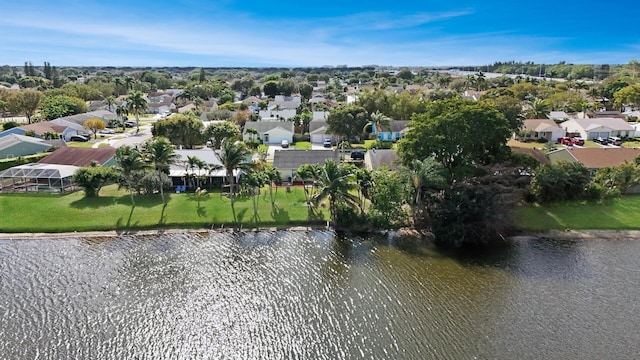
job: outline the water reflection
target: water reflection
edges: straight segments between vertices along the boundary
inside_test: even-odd
[[[445,254],[417,239],[386,237],[337,237],[330,231],[297,232],[269,231],[238,233],[198,233],[88,238],[13,240],[0,240],[0,352],[3,358],[170,358],[175,359],[242,358],[385,359],[534,358],[633,358],[639,356],[640,330],[637,278],[640,241],[587,241],[571,242],[546,239],[513,242],[508,248],[481,254]]]

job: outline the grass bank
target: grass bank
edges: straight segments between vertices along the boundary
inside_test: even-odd
[[[640,230],[640,196],[633,195],[605,201],[573,201],[542,205],[535,204],[522,206],[516,209],[515,218],[517,226],[522,230],[535,231],[562,230],[570,229],[575,230]]]
[[[229,198],[218,193],[210,193],[199,201],[195,194],[166,194],[169,202],[165,208],[159,195],[135,196],[136,207],[132,207],[129,194],[125,191],[117,190],[115,184],[102,189],[98,198],[85,198],[83,192],[76,192],[65,195],[41,194],[0,194],[0,232],[53,232],[124,230],[136,230],[160,228],[216,228],[233,226],[254,227],[283,227],[307,224],[309,219],[303,189],[294,186],[288,194],[283,187],[277,190],[276,206],[272,207],[267,188],[258,197],[258,221],[255,220],[251,197],[239,196],[235,199],[236,223],[231,208]],[[328,210],[320,209],[320,216],[314,223],[322,223],[329,218]]]

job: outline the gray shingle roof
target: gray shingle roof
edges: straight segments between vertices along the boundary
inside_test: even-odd
[[[326,161],[331,160],[338,161],[338,152],[331,150],[276,150],[274,154],[274,159],[273,166],[278,169],[295,169],[304,164],[324,164]]]
[[[245,123],[245,129],[252,128],[257,130],[261,134],[265,132],[269,131],[278,127],[282,128],[293,133],[294,131],[294,123],[290,121],[257,121],[255,122],[249,122]]]

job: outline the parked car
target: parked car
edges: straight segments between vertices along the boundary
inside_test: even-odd
[[[582,146],[584,145],[584,141],[582,138],[576,137],[560,137],[562,138],[558,138],[558,143],[560,143],[567,146],[571,146],[575,145]]]
[[[325,138],[323,142],[323,146],[326,148],[331,148],[332,146],[332,140],[329,138]]]
[[[607,142],[604,138],[600,137],[596,137],[598,138],[593,139],[593,141],[600,144],[605,145],[607,144]]]
[[[607,140],[607,144],[611,145],[620,146],[622,145],[622,141],[621,138],[617,137],[609,137]]]
[[[81,135],[71,135],[69,139],[70,142],[85,142],[89,141],[89,138]]]
[[[287,148],[289,147],[289,143],[288,140],[282,140],[281,143],[281,147],[283,148]]]
[[[100,130],[99,133],[104,134],[115,134],[115,130],[107,128],[106,129]]]
[[[134,121],[126,121],[125,120],[124,125],[127,127],[131,128],[136,126],[136,122]]]
[[[364,160],[365,154],[365,152],[361,150],[356,150],[351,152],[350,156],[352,160]]]

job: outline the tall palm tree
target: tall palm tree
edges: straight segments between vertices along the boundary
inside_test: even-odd
[[[108,106],[108,110],[111,111],[112,111],[112,107],[115,103],[115,96],[111,95],[109,95],[104,99],[104,103]]]
[[[123,133],[125,131],[124,116],[127,112],[127,108],[126,107],[122,105],[118,105],[117,107],[116,105],[116,114],[118,117],[121,125],[123,129]]]
[[[318,193],[313,197],[316,204],[325,199],[329,199],[329,208],[331,216],[331,221],[334,226],[338,226],[337,222],[340,204],[354,207],[358,207],[358,197],[352,193],[357,190],[357,185],[353,166],[349,165],[339,164],[334,161],[329,161],[321,168],[321,172],[318,180],[320,187]]]
[[[363,128],[363,133],[365,133],[367,128],[370,127],[372,128],[372,133],[378,133],[382,131],[383,127],[387,128],[390,126],[392,119],[377,110],[376,112],[370,115],[370,120]]]
[[[133,187],[132,183],[133,173],[144,168],[145,164],[142,153],[137,149],[126,144],[125,146],[121,147],[116,150],[115,157],[117,163],[117,167],[121,172],[127,184],[130,193],[132,205],[135,207],[135,203],[133,193]]]
[[[164,205],[167,204],[164,196],[163,187],[163,178],[162,173],[167,174],[169,171],[170,165],[176,162],[178,158],[178,154],[174,153],[174,149],[169,140],[163,137],[157,137],[149,140],[144,144],[143,151],[146,156],[146,160],[154,169],[157,173],[160,186],[161,197]]]
[[[281,174],[276,168],[269,164],[264,167],[263,171],[268,184],[272,208],[275,206],[275,199],[273,193],[273,184],[279,185],[281,181]],[[277,186],[276,188],[276,195],[277,193]]]
[[[128,95],[126,99],[127,105],[127,110],[135,115],[137,131],[139,131],[139,115],[143,113],[147,108],[147,102],[143,95],[141,91],[133,91]]]
[[[234,198],[237,186],[233,172],[236,169],[248,171],[252,169],[254,165],[250,160],[251,153],[244,143],[228,139],[222,141],[221,151],[219,157],[222,164],[226,171],[226,180],[230,190],[229,197],[234,218],[234,222],[236,220],[234,204]]]
[[[128,91],[133,89],[133,84],[135,83],[135,79],[127,75],[124,81],[125,88],[127,91],[128,94]]]

